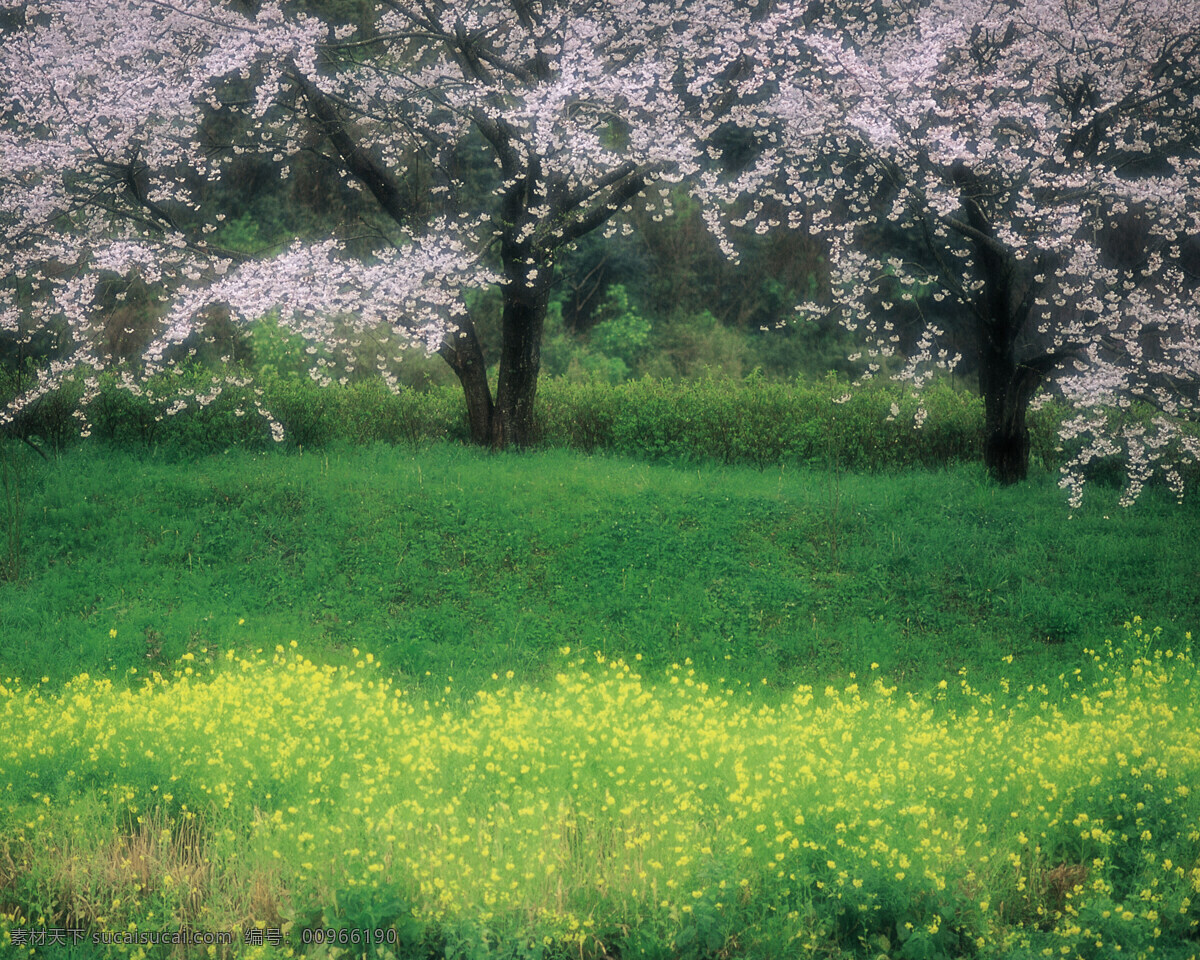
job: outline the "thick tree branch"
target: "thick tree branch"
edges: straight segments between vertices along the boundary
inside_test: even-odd
[[[1037,378],[1038,382],[1046,378],[1061,364],[1066,361],[1078,358],[1079,352],[1069,348],[1061,348],[1046,354],[1019,362],[1019,367]]]
[[[399,225],[407,224],[411,210],[398,183],[389,171],[352,137],[332,103],[309,78],[295,71],[290,76],[304,94],[313,115],[321,125],[322,132],[328,137],[348,171],[364,184],[391,219]]]
[[[1010,253],[1004,246],[992,237],[978,229],[964,222],[951,217],[941,217],[941,221],[957,232],[973,241],[994,255],[1000,257],[1007,257]]]
[[[576,207],[623,179],[632,175],[638,171],[638,165],[631,161],[627,161],[611,170],[591,184],[581,185],[575,189],[564,193],[556,202],[557,212],[561,214],[568,214]]]
[[[657,168],[653,166],[642,168],[614,186],[605,200],[578,219],[565,226],[561,232],[553,235],[547,247],[553,250],[569,245],[608,221],[645,188],[646,184]]]
[[[518,156],[512,145],[511,133],[500,120],[489,117],[482,108],[476,108],[472,114],[472,122],[492,147],[501,163],[501,169],[506,177],[516,176],[518,172]]]

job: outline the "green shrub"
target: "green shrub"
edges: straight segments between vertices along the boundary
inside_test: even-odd
[[[201,366],[177,366],[168,373],[152,379],[133,392],[122,385],[118,374],[110,372],[101,375],[98,394],[88,405],[85,412],[93,435],[103,441],[120,444],[167,445],[194,452],[207,452],[237,446],[260,446],[270,442],[269,425],[256,406],[257,391],[251,386],[237,382],[233,383]]]
[[[711,461],[759,466],[790,464],[864,471],[943,467],[980,460],[985,417],[981,398],[946,381],[935,381],[918,393],[909,386],[884,379],[854,387],[833,373],[820,380],[771,381],[756,370],[745,378],[714,376],[688,380],[645,377],[635,380],[584,367],[594,361],[624,365],[623,359],[585,351],[571,357],[568,376],[541,378],[536,403],[542,445],[672,462]],[[317,448],[338,440],[353,444],[416,444],[445,439],[467,442],[470,436],[462,393],[457,384],[390,390],[379,378],[323,387],[307,377],[261,376],[252,384],[198,365],[179,367],[131,392],[114,372],[100,375],[98,395],[81,411],[82,382],[73,380],[20,413],[11,432],[59,450],[79,435],[84,416],[93,436],[109,443],[176,447],[194,452],[274,445],[267,412],[283,427],[284,442],[291,447]],[[1070,410],[1052,399],[1028,413],[1032,465],[1054,471],[1078,453],[1082,440],[1063,444],[1057,429]],[[1105,485],[1123,485],[1125,464],[1119,456],[1095,461],[1088,469],[1089,479]],[[1150,423],[1154,410],[1134,408],[1114,412],[1117,427]],[[19,386],[12,372],[0,375],[0,400],[13,396]],[[1184,472],[1189,483],[1199,471],[1193,467]]]
[[[298,447],[320,447],[331,441],[341,432],[345,392],[342,388],[323,388],[309,378],[295,379],[275,379],[267,381],[263,397],[264,405],[284,428],[284,441]]]
[[[648,356],[640,370],[647,376],[673,378],[694,378],[708,373],[739,378],[750,368],[748,339],[736,330],[724,325],[708,310],[697,315],[672,317],[654,326]]]
[[[359,382],[346,388],[342,396],[343,418],[340,428],[340,437],[357,444],[383,443],[396,444],[415,444],[441,438],[467,439],[466,414],[461,390],[456,387],[440,387],[423,391],[403,389],[394,394],[379,380]]]
[[[251,324],[249,336],[255,370],[259,377],[291,379],[306,379],[314,358],[307,353],[308,342],[302,337],[292,333],[280,325],[276,314],[268,314]]]
[[[619,283],[608,287],[604,300],[599,309],[600,321],[592,327],[589,337],[592,347],[608,357],[618,359],[628,366],[635,364],[647,350],[650,341],[651,325],[630,302],[625,287]]]
[[[613,432],[618,393],[611,385],[595,380],[574,381],[565,379],[545,379],[539,385],[537,408],[542,427],[544,442],[552,446],[565,447],[589,453],[614,448]]]
[[[80,435],[80,422],[76,415],[83,390],[82,383],[70,381],[62,387],[43,396],[18,413],[8,431],[10,435],[26,438],[37,438],[54,450],[61,450]],[[32,376],[7,368],[0,368],[0,405],[5,405],[34,384]]]
[[[588,451],[606,449],[626,455],[669,460],[709,460],[765,466],[781,463],[832,465],[855,470],[892,469],[913,466],[943,466],[977,459],[982,445],[982,405],[978,399],[947,384],[934,384],[920,398],[908,388],[889,382],[853,389],[834,376],[818,382],[771,382],[756,372],[742,380],[720,377],[675,382],[648,378],[617,385],[544,380],[539,389],[539,408],[546,444]],[[917,414],[924,403],[925,421],[917,427]]]

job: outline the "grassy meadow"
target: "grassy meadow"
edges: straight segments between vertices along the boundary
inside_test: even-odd
[[[562,451],[491,455],[451,445],[347,447],[291,454],[237,450],[201,457],[81,444],[50,464],[22,455],[7,517],[21,519],[0,590],[0,935],[13,955],[68,957],[789,957],[1194,957],[1200,950],[1193,899],[1200,893],[1200,732],[1190,631],[1200,622],[1199,508],[1150,489],[1132,510],[1117,507],[1118,490],[1095,486],[1074,513],[1048,473],[1012,490],[991,485],[977,466],[885,473],[642,462]],[[230,944],[150,944],[151,933],[234,931]],[[35,945],[22,930],[83,928],[80,944]]]

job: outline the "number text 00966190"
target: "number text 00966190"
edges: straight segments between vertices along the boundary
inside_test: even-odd
[[[301,942],[307,945],[312,944],[362,945],[383,943],[394,945],[399,940],[395,927],[379,928],[354,928],[350,927],[328,928],[306,928],[301,931]]]

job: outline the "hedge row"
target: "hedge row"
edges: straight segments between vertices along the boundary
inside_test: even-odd
[[[983,412],[980,399],[945,383],[931,385],[919,397],[903,385],[884,382],[852,390],[837,380],[781,382],[752,377],[745,380],[718,379],[678,382],[644,379],[616,385],[543,379],[537,403],[543,445],[677,461],[699,460],[766,465],[780,463],[836,464],[851,470],[941,466],[978,459],[982,444]],[[258,413],[256,402],[282,424],[287,445],[314,449],[333,442],[411,444],[437,440],[466,440],[468,436],[462,392],[453,387],[391,393],[379,380],[324,388],[308,380],[272,379],[253,387],[228,385],[213,401],[199,402],[211,393],[209,373],[182,370],[152,385],[147,394],[133,395],[108,378],[85,412],[90,436],[110,443],[172,446],[198,451],[273,444],[268,421]],[[18,432],[58,448],[79,437],[78,387],[45,398],[18,419]],[[1058,465],[1056,426],[1060,411],[1048,408],[1031,414],[1033,458],[1048,467]],[[167,413],[180,398],[188,403],[182,411]]]
[[[544,443],[587,451],[609,450],[629,455],[675,460],[707,458],[726,463],[747,463],[763,466],[779,463],[837,464],[852,470],[944,465],[978,459],[982,448],[983,408],[978,398],[945,384],[934,385],[919,397],[899,384],[883,383],[853,390],[835,379],[815,382],[776,382],[753,378],[745,381],[717,380],[674,382],[645,379],[614,386],[549,381],[538,394]],[[1034,422],[1036,457],[1049,463],[1054,458],[1055,425],[1043,416]],[[918,410],[925,410],[924,423],[917,427]]]

